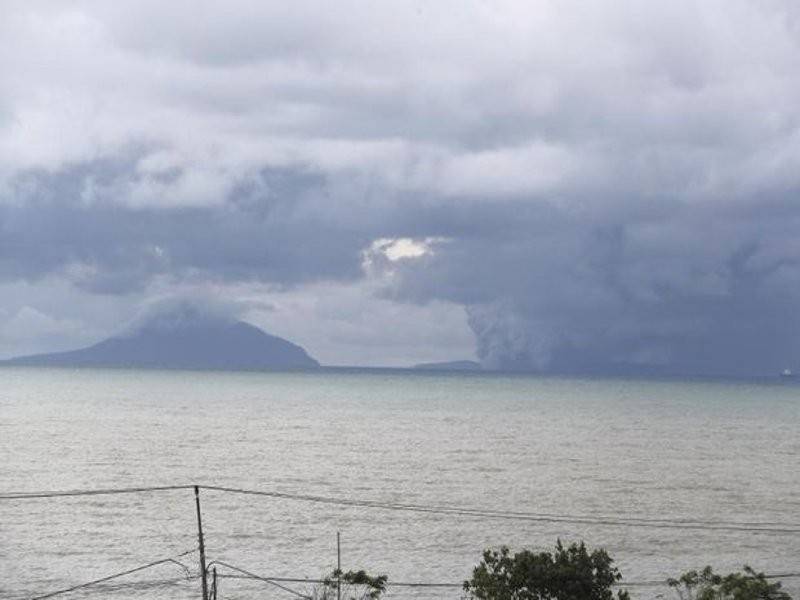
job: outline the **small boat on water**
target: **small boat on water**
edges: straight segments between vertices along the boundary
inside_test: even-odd
[[[781,378],[791,378],[795,377],[794,372],[793,374],[792,370],[787,368],[783,370],[780,374]]]

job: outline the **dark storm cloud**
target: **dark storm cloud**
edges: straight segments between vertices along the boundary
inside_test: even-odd
[[[89,296],[147,297],[156,283],[159,295],[190,282],[211,282],[234,295],[244,283],[254,282],[313,296],[324,285],[358,286],[377,303],[454,304],[466,310],[480,358],[490,367],[568,371],[640,371],[718,373],[769,373],[800,362],[800,322],[794,314],[800,298],[800,77],[798,13],[793,2],[709,2],[637,3],[355,3],[327,11],[314,4],[236,3],[222,11],[212,3],[61,4],[13,3],[0,35],[0,276],[5,282],[60,279]],[[346,318],[361,312],[359,294],[342,294]]]
[[[117,294],[143,288],[157,275],[168,275],[177,279],[196,277],[235,281],[255,279],[292,285],[313,278],[351,279],[360,275],[360,251],[370,238],[352,234],[346,223],[320,220],[313,205],[327,199],[321,177],[266,169],[232,187],[231,197],[209,206],[134,207],[116,202],[113,194],[121,191],[120,177],[135,182],[126,163],[106,162],[83,165],[54,174],[26,173],[15,183],[15,202],[0,206],[0,228],[2,232],[0,274],[7,278],[36,278],[63,271],[75,284],[93,292]],[[94,198],[87,202],[84,191],[91,178]]]

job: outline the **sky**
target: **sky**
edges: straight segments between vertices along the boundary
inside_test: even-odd
[[[153,307],[177,297],[222,303],[238,317],[302,345],[325,365],[402,366],[425,361],[475,359],[488,368],[609,373],[633,371],[720,375],[770,374],[800,366],[800,196],[800,9],[794,0],[612,1],[271,2],[225,1],[49,2],[4,0],[0,8],[0,357],[84,346],[120,331]]]

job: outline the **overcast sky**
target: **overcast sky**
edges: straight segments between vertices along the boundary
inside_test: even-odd
[[[604,371],[635,368],[718,374],[774,373],[800,364],[800,7],[795,0],[610,1],[294,2],[234,1],[41,2],[4,0],[0,8],[0,356],[77,347],[120,331],[152,303],[176,296],[220,299],[242,318],[300,344],[325,364],[402,365],[423,361],[478,358],[488,367]]]

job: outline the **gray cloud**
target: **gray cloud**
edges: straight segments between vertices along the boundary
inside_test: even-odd
[[[359,275],[360,250],[368,239],[350,235],[347,222],[322,219],[315,205],[328,199],[320,178],[293,172],[263,170],[233,184],[229,196],[210,206],[132,206],[116,202],[117,195],[140,180],[133,168],[120,163],[90,163],[53,174],[28,172],[13,184],[18,191],[14,202],[0,206],[3,251],[0,271],[7,277],[33,278],[61,271],[77,285],[95,293],[122,293],[145,287],[155,276],[167,274],[178,279],[204,277],[220,280],[246,280],[252,278],[290,284],[313,278],[353,278]],[[87,199],[87,187],[91,186],[91,199]]]
[[[377,361],[382,353],[392,364],[465,355],[464,328],[472,328],[479,357],[491,367],[555,370],[769,373],[800,362],[798,320],[793,314],[800,293],[799,248],[794,236],[800,219],[800,26],[794,2],[709,1],[644,6],[640,3],[353,3],[330,11],[314,3],[275,4],[234,2],[224,10],[214,3],[11,2],[0,32],[0,280],[26,292],[3,307],[8,333],[0,348],[11,348],[23,322],[36,323],[50,338],[83,328],[114,329],[111,314],[132,316],[143,301],[173,293],[261,296],[281,317],[251,308],[251,317],[335,358],[338,349],[353,362]],[[113,305],[99,327],[90,316],[60,309],[42,295],[56,281],[87,306]],[[440,240],[418,255],[390,258],[372,243],[382,239]],[[369,330],[386,317],[398,321],[376,338]],[[337,304],[336,315],[318,307],[327,297]],[[436,330],[440,346],[423,331]]]

